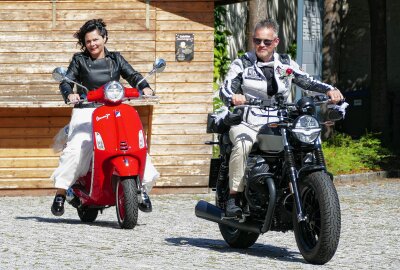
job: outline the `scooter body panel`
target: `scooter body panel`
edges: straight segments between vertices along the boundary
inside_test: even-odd
[[[147,149],[147,145],[144,132],[139,115],[134,107],[124,104],[120,104],[115,106],[105,105],[98,108],[94,111],[92,116],[93,138],[93,151],[92,168],[86,177],[81,177],[78,181],[81,187],[85,187],[86,191],[78,190],[74,190],[75,194],[80,197],[82,205],[111,206],[115,205],[115,183],[113,183],[113,178],[118,177],[122,178],[139,176],[139,180],[143,179]]]

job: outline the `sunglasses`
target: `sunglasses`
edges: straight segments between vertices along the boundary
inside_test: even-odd
[[[276,38],[272,40],[265,39],[253,38],[253,42],[257,45],[260,45],[262,43],[266,46],[270,46],[271,44],[277,40],[277,38]]]

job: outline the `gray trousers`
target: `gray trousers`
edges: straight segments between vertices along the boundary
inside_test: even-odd
[[[233,144],[232,150],[229,163],[229,187],[231,191],[242,192],[244,189],[244,185],[243,180],[245,171],[246,161],[254,143],[256,142],[256,136],[261,126],[251,126],[243,123],[231,127],[229,134],[230,139]]]

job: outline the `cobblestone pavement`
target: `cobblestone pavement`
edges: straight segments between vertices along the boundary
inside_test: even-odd
[[[152,196],[154,211],[150,214],[140,213],[138,225],[134,230],[123,230],[119,229],[114,208],[106,209],[96,222],[89,224],[81,223],[75,210],[67,204],[65,215],[60,218],[53,217],[50,212],[52,197],[0,197],[0,269],[83,269],[274,269],[318,269],[322,267],[307,264],[299,252],[292,232],[285,233],[269,232],[261,236],[255,245],[245,250],[230,249],[222,239],[216,224],[194,217],[194,207],[199,199],[213,200],[212,194],[204,195]],[[342,212],[342,232],[339,246],[334,258],[321,269],[400,269],[400,232],[399,228],[400,190],[400,178],[395,181],[375,182],[364,184],[338,186]]]

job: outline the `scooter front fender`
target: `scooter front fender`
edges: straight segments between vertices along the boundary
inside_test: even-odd
[[[122,177],[136,176],[140,174],[140,165],[139,160],[131,156],[119,156],[111,159],[110,162],[113,168],[113,174]]]

